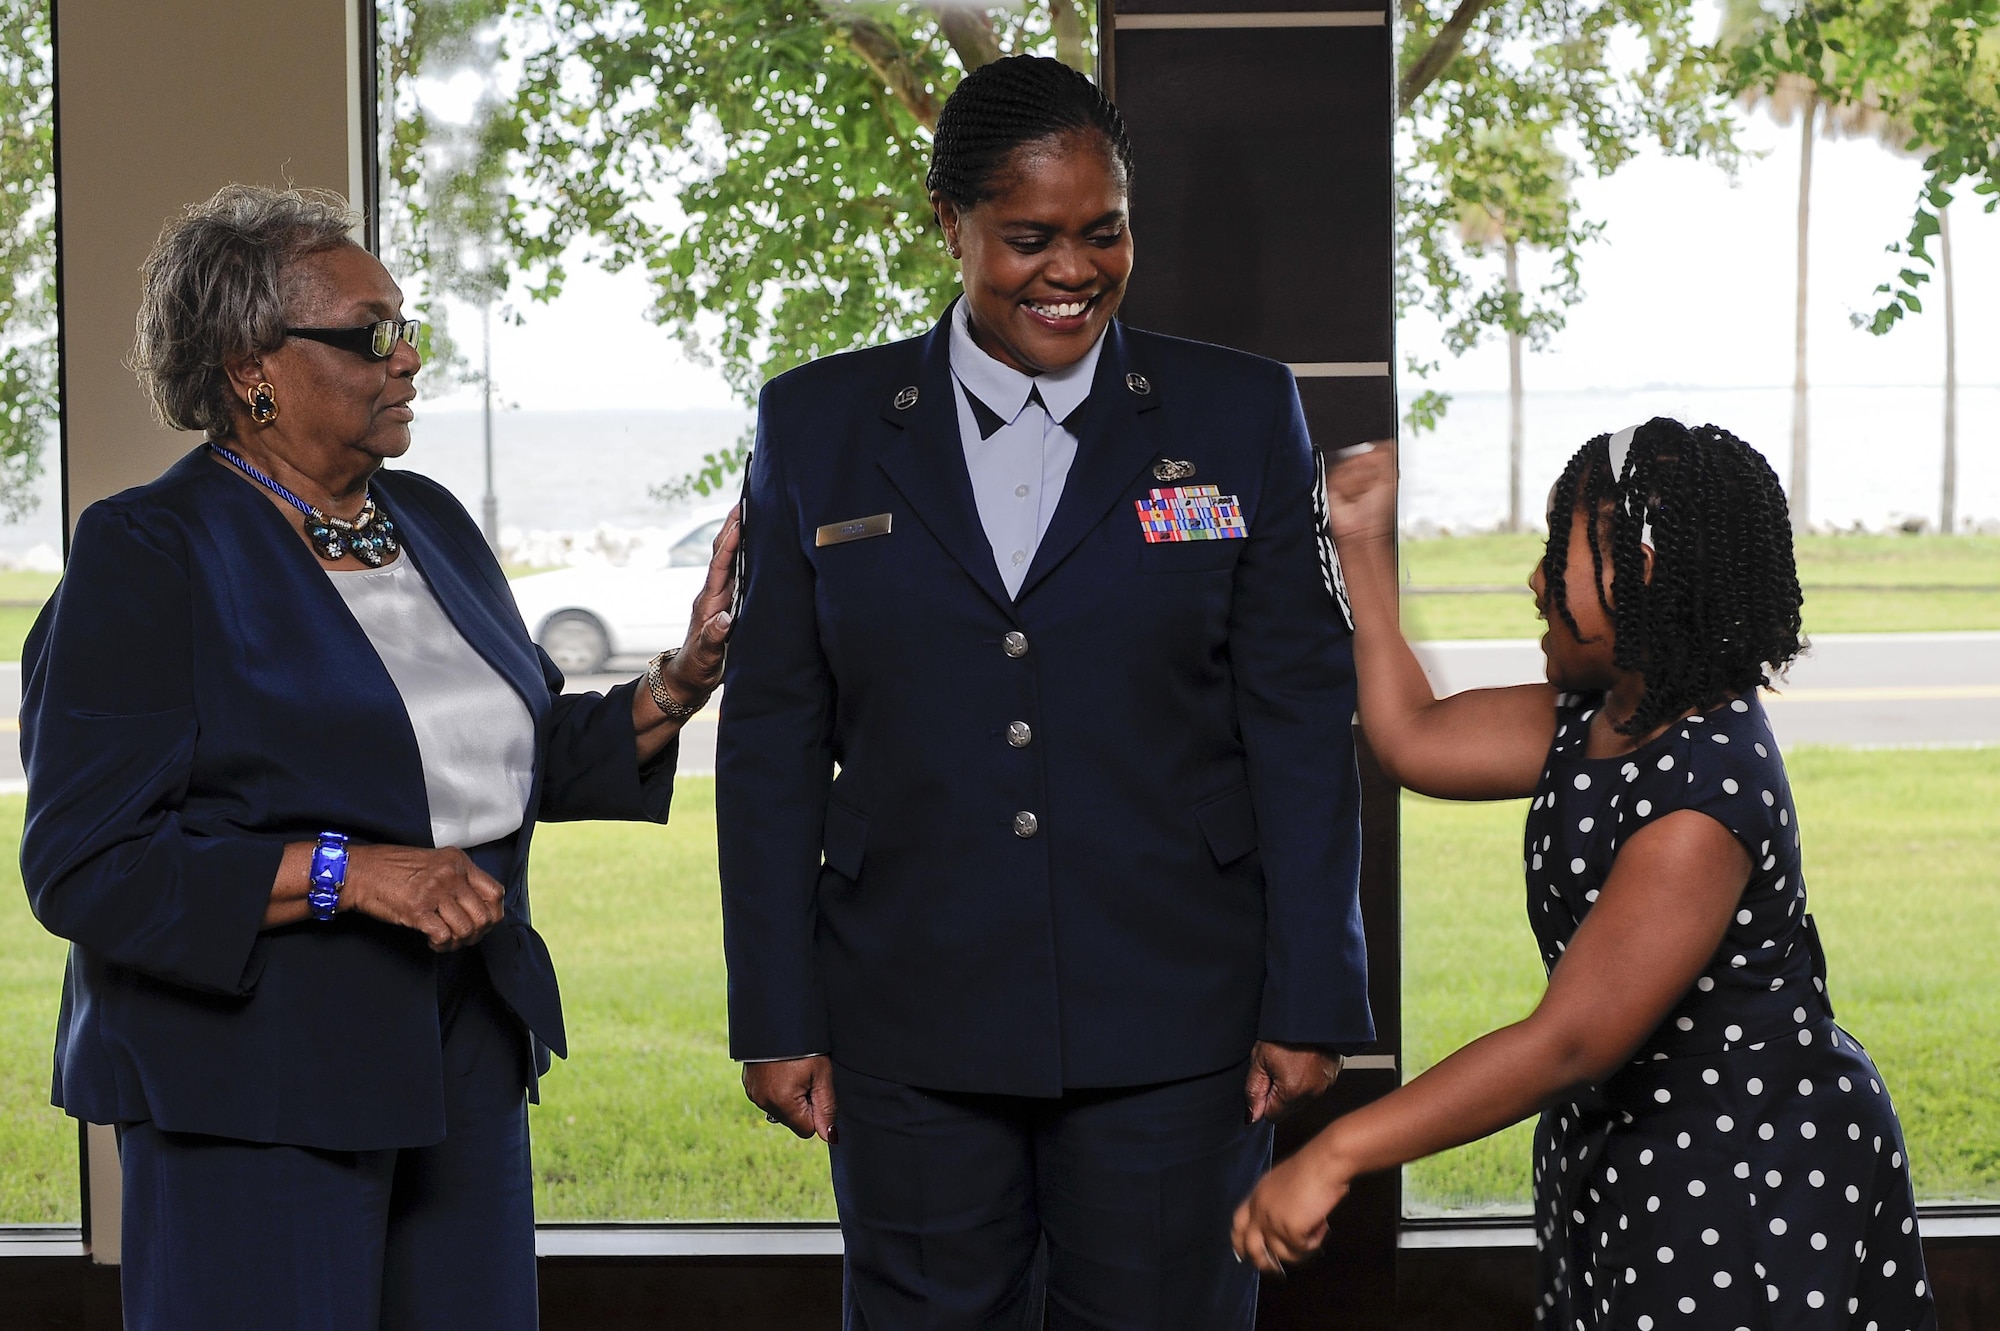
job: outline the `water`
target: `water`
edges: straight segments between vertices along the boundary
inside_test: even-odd
[[[687,474],[706,453],[730,447],[752,418],[748,410],[660,411],[506,411],[495,416],[496,483],[501,524],[518,550],[554,549],[546,534],[644,530],[670,523],[677,513],[648,495],[649,488]],[[1884,529],[1918,518],[1936,524],[1941,461],[1941,393],[1934,387],[1830,387],[1813,391],[1813,518],[1822,525]],[[1592,435],[1661,414],[1725,426],[1765,452],[1782,479],[1789,471],[1790,391],[1784,388],[1671,388],[1531,393],[1526,398],[1526,490],[1530,512],[1538,514],[1543,496],[1573,449]],[[1506,516],[1506,394],[1468,391],[1457,396],[1439,432],[1405,440],[1405,525],[1414,532],[1489,530]],[[2000,526],[2000,385],[1980,385],[1960,389],[1960,516],[1990,527]],[[404,466],[442,481],[477,517],[484,488],[480,416],[476,411],[422,412]],[[58,477],[53,464],[40,482],[41,506],[23,522],[0,525],[0,564],[53,566],[60,540]]]
[[[1833,387],[1811,392],[1811,516],[1816,525],[1877,530],[1923,519],[1934,529],[1939,521],[1942,466],[1942,391],[1934,387]],[[1530,517],[1539,516],[1546,493],[1575,449],[1594,435],[1663,415],[1724,427],[1764,453],[1782,480],[1790,483],[1791,389],[1663,386],[1643,389],[1528,393],[1525,399],[1524,499]],[[1503,392],[1458,393],[1439,431],[1404,440],[1404,524],[1417,533],[1490,529],[1506,518],[1508,396]],[[1959,388],[1957,511],[1962,523],[2000,525],[2000,384]]]

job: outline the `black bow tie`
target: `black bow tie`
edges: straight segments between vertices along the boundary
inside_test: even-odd
[[[982,440],[989,438],[1008,422],[982,401],[961,383],[960,388],[970,406]],[[1077,432],[1076,427],[1087,404],[1087,399],[1066,418],[1057,423],[1074,436]],[[1028,402],[1041,407],[1049,415],[1054,416],[1039,393],[1038,386],[1031,386]]]

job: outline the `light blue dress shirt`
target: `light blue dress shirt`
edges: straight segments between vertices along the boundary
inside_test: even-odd
[[[1102,335],[1077,364],[1035,377],[1011,368],[980,349],[972,338],[967,302],[961,299],[954,308],[949,351],[951,368],[958,387],[956,396],[962,443],[977,510],[1009,596],[1018,594],[1039,544],[1055,512],[1078,448],[1078,438],[1061,424],[1073,416],[1089,395],[1102,345]],[[984,433],[973,398],[989,413]]]

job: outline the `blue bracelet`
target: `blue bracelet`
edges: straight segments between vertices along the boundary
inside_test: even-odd
[[[337,911],[348,868],[347,838],[344,834],[328,831],[320,834],[315,843],[309,870],[309,886],[306,898],[313,918],[322,922],[332,920]]]

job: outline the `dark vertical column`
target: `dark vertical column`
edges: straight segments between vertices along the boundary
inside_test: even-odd
[[[1285,362],[1293,368],[1316,445],[1327,450],[1392,433],[1396,422],[1393,376],[1393,54],[1386,10],[1365,0],[1108,0],[1103,43],[1105,80],[1128,123],[1138,163],[1132,211],[1140,268],[1122,315],[1136,326],[1237,347]],[[1381,1095],[1399,1083],[1400,991],[1397,792],[1359,743],[1363,776],[1365,845],[1362,881],[1378,1042],[1350,1064],[1334,1094],[1280,1127],[1279,1150],[1287,1153],[1332,1117]],[[1282,1281],[1266,1281],[1260,1326],[1386,1328],[1392,1325],[1400,1180],[1392,1175],[1363,1180],[1336,1215],[1326,1254]]]

